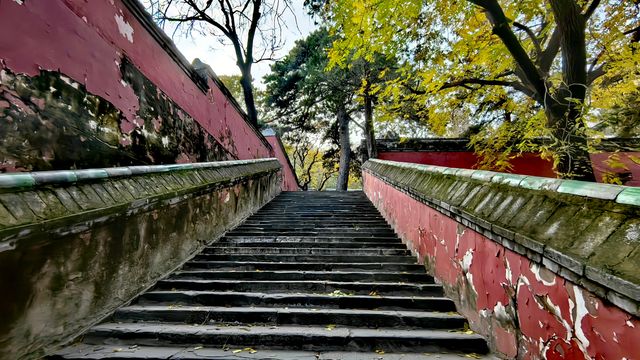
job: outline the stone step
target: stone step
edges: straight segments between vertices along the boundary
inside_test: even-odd
[[[181,270],[171,274],[167,279],[202,279],[200,280],[214,279],[218,280],[225,279],[260,280],[321,280],[338,281],[393,282],[433,283],[433,277],[425,273],[379,272],[365,271],[367,272],[323,271],[265,271],[261,270],[253,271],[232,271],[210,270]]]
[[[435,353],[434,358],[449,360],[453,357],[490,358],[480,355],[488,351],[487,342],[481,337],[466,330],[466,320],[455,312],[455,302],[442,296],[443,290],[415,259],[362,192],[331,192],[327,193],[283,193],[217,242],[211,244],[176,271],[156,283],[154,287],[114,313],[105,323],[93,327],[82,338],[83,343],[68,347],[56,356],[66,359],[307,359],[404,360],[431,358],[427,353]]]
[[[258,213],[263,214],[290,213],[300,214],[319,213],[325,213],[338,214],[342,213],[346,214],[357,213],[372,214],[377,215],[378,213],[377,209],[371,206],[351,205],[350,206],[340,205],[335,206],[329,205],[324,206],[271,206],[260,209]]]
[[[281,207],[285,206],[290,207],[297,209],[322,208],[330,209],[334,207],[337,208],[347,207],[351,207],[355,206],[374,210],[376,209],[368,200],[364,199],[363,200],[333,201],[319,201],[317,200],[312,202],[290,201],[273,201],[266,205],[260,210],[275,207]]]
[[[173,305],[163,306],[133,305],[121,308],[114,313],[112,321],[120,323],[133,322],[153,322],[210,325],[229,323],[260,325],[324,325],[331,324],[339,326],[346,326],[366,328],[373,328],[390,327],[408,329],[440,329],[461,330],[465,327],[466,321],[463,317],[457,314],[440,312],[346,309],[252,307],[178,306]]]
[[[99,345],[75,344],[57,353],[58,354],[50,359],[92,359],[96,360],[119,359],[169,359],[192,360],[214,359],[245,360],[253,359],[288,360],[334,360],[338,359],[361,360],[465,360],[461,354],[448,354],[439,352],[427,353],[388,353],[381,349],[376,352],[315,351],[272,350],[259,348],[241,347],[206,347],[202,346],[180,347],[169,346],[165,347],[153,346],[141,346],[135,345],[127,346],[103,344]],[[473,354],[472,358],[477,359],[498,360],[489,355]]]
[[[338,214],[330,212],[322,213],[315,213],[311,214],[297,213],[295,214],[287,212],[266,214],[258,212],[247,219],[252,221],[257,220],[268,220],[272,221],[289,220],[298,220],[303,221],[309,220],[313,221],[332,220],[347,220],[352,221],[356,220],[354,215],[357,215],[357,220],[376,220],[384,221],[384,218],[379,214],[366,213],[362,214],[357,213],[347,216],[344,214]]]
[[[424,267],[414,263],[344,263],[322,262],[271,262],[249,261],[203,261],[193,260],[186,263],[181,269],[185,270],[206,269],[227,270],[243,271],[268,270],[288,270],[311,271],[363,271],[370,270],[412,272],[424,272]]]
[[[272,306],[296,308],[314,307],[347,309],[390,310],[413,310],[447,312],[452,312],[456,311],[455,305],[452,300],[444,297],[404,296],[358,295],[345,296],[313,294],[239,292],[189,291],[151,291],[141,295],[137,300],[136,304],[171,304],[211,306],[247,306],[268,307]]]
[[[98,345],[112,345],[116,343],[125,346],[135,345],[139,346],[182,345],[213,347],[272,349],[323,351],[339,350],[344,351],[373,351],[381,349],[391,352],[461,352],[484,353],[488,351],[485,340],[478,335],[438,330],[368,329],[341,327],[287,326],[226,326],[204,325],[200,326],[172,324],[130,323],[104,323],[91,328],[84,336],[84,343]]]
[[[329,294],[366,295],[374,293],[381,295],[397,295],[442,296],[442,286],[435,284],[407,283],[393,282],[348,282],[313,280],[235,280],[229,279],[225,280],[163,279],[156,284],[155,290],[174,290],[221,291],[239,291],[284,292],[299,292],[321,294]]]
[[[228,236],[262,236],[266,235],[275,236],[309,236],[332,237],[378,237],[394,237],[395,233],[391,230],[371,230],[364,228],[357,230],[351,229],[347,230],[343,229],[329,229],[307,230],[291,230],[287,229],[271,230],[262,231],[258,230],[247,230],[235,229],[225,234]]]
[[[308,262],[331,263],[364,263],[368,262],[375,263],[403,263],[410,264],[415,263],[415,259],[410,256],[391,256],[377,255],[373,256],[359,255],[304,255],[260,254],[198,254],[192,260],[201,261],[236,261],[283,262]]]
[[[362,255],[366,256],[385,255],[399,256],[406,255],[410,255],[409,251],[405,249],[389,249],[371,248],[367,249],[359,248],[321,248],[313,247],[309,248],[301,247],[230,247],[207,247],[203,249],[202,254],[256,254],[265,255],[272,254],[295,255],[328,255],[351,256],[358,256]]]
[[[376,219],[381,219],[380,214],[376,212],[361,211],[355,210],[345,210],[335,209],[337,210],[315,211],[300,211],[294,212],[287,210],[273,210],[256,213],[252,218],[260,216],[265,217],[273,217],[284,216],[292,218],[310,218],[317,217],[348,218],[346,217],[353,218],[354,215],[367,219],[371,218]]]
[[[237,227],[233,230],[246,231],[277,231],[275,232],[284,231],[331,231],[359,231],[363,229],[374,231],[393,231],[390,226],[381,224],[379,225],[344,225],[346,226],[336,225],[331,226],[324,224],[309,224],[287,225],[250,225],[244,224]]]
[[[292,242],[296,243],[309,242],[346,242],[346,241],[354,243],[363,242],[367,243],[378,242],[384,243],[393,242],[401,244],[401,241],[396,237],[364,237],[360,236],[356,237],[348,236],[336,236],[332,237],[318,236],[286,236],[268,235],[254,236],[232,235],[227,235],[220,240],[222,241],[245,242],[251,242],[258,241],[262,242],[266,241],[281,242]]]
[[[345,248],[368,249],[400,249],[405,250],[406,246],[400,242],[327,242],[314,241],[304,242],[295,242],[255,241],[235,241],[230,239],[226,239],[219,242],[211,244],[207,247],[211,248],[232,246],[235,247],[243,247],[282,248],[292,247],[299,248]]]
[[[384,220],[345,220],[341,221],[336,219],[331,221],[309,220],[305,222],[301,225],[334,227],[353,226],[389,226]],[[251,220],[249,219],[241,225],[258,226],[269,225],[292,226],[296,226],[301,224],[301,222],[296,220],[283,219],[281,220]]]

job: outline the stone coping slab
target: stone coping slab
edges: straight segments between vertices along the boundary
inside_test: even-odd
[[[565,278],[584,287],[636,316],[640,316],[640,195],[640,188],[569,180],[509,174],[480,170],[460,169],[372,159],[363,165],[364,171],[487,237],[547,268]]]
[[[13,248],[17,239],[28,236],[35,231],[56,233],[74,231],[78,222],[91,221],[108,218],[111,214],[125,212],[131,214],[148,208],[157,203],[180,201],[196,194],[210,192],[218,188],[228,186],[241,181],[280,171],[281,166],[277,159],[264,159],[147,166],[136,166],[111,168],[7,174],[0,175],[0,251]]]
[[[269,158],[265,159],[257,159],[226,161],[191,163],[160,165],[151,165],[88,169],[43,171],[36,172],[0,174],[0,192],[9,192],[22,189],[22,190],[45,185],[64,185],[98,180],[112,178],[117,178],[148,174],[168,173],[188,170],[201,169],[211,169],[276,161],[278,160],[274,158]]]

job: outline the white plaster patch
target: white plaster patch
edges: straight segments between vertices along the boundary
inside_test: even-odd
[[[462,265],[463,272],[464,270],[467,274],[469,271],[470,265],[472,264],[473,258],[473,249],[472,249],[467,250],[467,251],[463,257],[461,267]]]
[[[500,302],[498,302],[494,307],[493,311],[496,317],[499,321],[508,321],[511,319],[510,318],[506,310],[506,307]]]
[[[161,141],[164,147],[168,147],[169,143],[169,141],[168,136],[165,136],[161,138]]]
[[[157,137],[157,135],[148,131],[143,127],[141,130],[141,134],[142,133],[144,137],[154,139],[158,138]]]
[[[627,326],[633,328],[635,327],[633,323],[631,321],[627,320],[626,323]]]
[[[82,16],[82,20],[86,23],[88,23],[88,19],[84,16]]]
[[[128,84],[125,80],[121,79],[120,82],[123,86],[124,87],[126,88],[128,85]]]
[[[112,129],[107,127],[101,126],[100,125],[99,130],[104,132],[105,133],[112,133],[115,131]]]
[[[567,332],[566,341],[570,341],[573,331],[571,327],[567,321],[566,321],[562,315],[561,310],[559,305],[554,304],[548,296],[544,296],[543,298],[545,302],[548,309],[552,310],[552,314],[556,317],[556,319],[560,321],[565,328]]]
[[[588,348],[590,343],[583,331],[582,326],[582,320],[588,313],[582,291],[580,288],[574,285],[574,290],[576,305],[576,318],[574,322],[575,332],[577,339],[582,343],[584,348]]]
[[[6,72],[5,70],[0,70],[0,84],[7,83],[8,83],[9,79],[9,77]]]
[[[13,1],[19,5],[23,5],[24,3],[24,1],[22,0],[15,0]]]
[[[134,30],[131,25],[127,22],[125,20],[121,15],[116,14],[114,17],[118,27],[119,31],[123,37],[125,37],[129,42],[133,43],[133,36]]]
[[[550,282],[543,279],[540,275],[541,268],[539,264],[533,263],[530,269],[532,273],[534,273],[535,276],[537,281],[542,283],[546,286],[554,286],[556,283],[556,279],[554,275],[553,280],[553,281]]]
[[[75,89],[77,89],[79,88],[79,84],[71,79],[71,78],[61,75],[60,78],[61,80]]]
[[[512,284],[513,282],[512,275],[513,277],[512,273],[508,259],[505,256],[505,275],[507,280],[509,284]]]
[[[632,224],[626,231],[625,239],[629,242],[638,242],[640,239],[640,225],[636,224]]]
[[[225,203],[229,202],[230,198],[230,193],[227,192],[226,197],[225,195],[224,203]]]

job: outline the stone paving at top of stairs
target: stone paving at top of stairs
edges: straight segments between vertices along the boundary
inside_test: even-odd
[[[415,260],[362,192],[284,192],[217,242],[213,243],[128,305],[119,309],[105,321],[89,329],[80,339],[50,357],[61,359],[389,359],[397,360],[432,359],[490,358],[486,341],[468,329],[465,319],[455,312],[455,303],[443,296],[442,288]]]

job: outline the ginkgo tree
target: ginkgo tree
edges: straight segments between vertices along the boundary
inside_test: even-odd
[[[591,127],[607,109],[624,106],[630,93],[637,91],[640,79],[639,12],[637,1],[621,0],[522,0],[518,1],[476,0],[308,0],[307,5],[322,12],[336,38],[330,56],[331,66],[347,66],[355,58],[371,59],[372,54],[385,54],[404,60],[397,76],[378,90],[391,102],[413,100],[416,110],[427,122],[434,133],[444,135],[455,118],[466,117],[472,123],[483,125],[473,141],[482,156],[499,153],[508,157],[514,152],[534,150],[553,158],[558,173],[563,177],[594,181],[594,174],[589,158],[588,138],[596,136]],[[504,158],[496,157],[493,161],[506,163]]]

